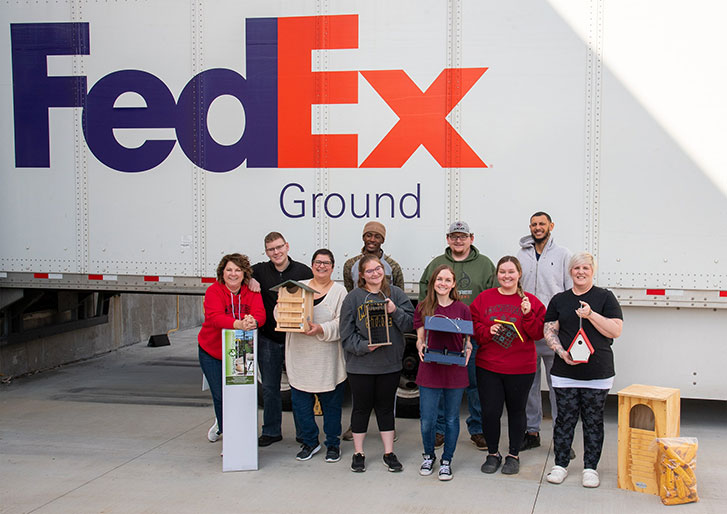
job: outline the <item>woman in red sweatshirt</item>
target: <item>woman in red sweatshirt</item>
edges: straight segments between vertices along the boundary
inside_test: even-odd
[[[521,285],[522,269],[518,259],[512,256],[505,256],[497,263],[497,279],[500,286],[483,291],[470,306],[476,339],[479,343],[476,359],[477,386],[483,410],[484,433],[489,453],[480,470],[484,473],[495,473],[503,459],[498,450],[500,435],[500,420],[504,404],[508,413],[509,451],[502,469],[502,474],[515,474],[519,472],[519,453],[526,425],[526,407],[528,394],[536,369],[536,354],[534,340],[542,339],[546,308],[534,295],[524,292]]]
[[[222,344],[221,329],[254,330],[266,322],[266,315],[260,292],[253,293],[249,290],[247,284],[252,275],[252,270],[247,256],[236,253],[223,256],[217,269],[217,281],[209,286],[205,293],[204,304],[204,321],[198,336],[200,365],[209,385],[213,401],[216,418],[215,422],[208,432],[208,441],[213,442],[217,441],[222,433]]]

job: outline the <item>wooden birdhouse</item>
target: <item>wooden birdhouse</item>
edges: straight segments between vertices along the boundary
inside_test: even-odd
[[[387,305],[386,300],[375,299],[371,301],[367,299],[364,304],[364,308],[366,319],[366,324],[368,332],[368,346],[373,347],[391,345],[389,330],[389,320],[388,313],[386,309]]]
[[[288,280],[271,288],[271,290],[278,291],[277,310],[277,320],[276,330],[283,332],[307,332],[310,328],[309,323],[313,315],[313,308],[314,294],[318,292],[301,282],[292,280]]]
[[[650,494],[659,494],[656,467],[657,453],[656,438],[675,437],[680,436],[680,389],[634,384],[618,391],[618,488]]]
[[[592,346],[583,329],[581,328],[577,333],[567,350],[575,363],[587,363],[590,357],[594,352],[593,346]]]

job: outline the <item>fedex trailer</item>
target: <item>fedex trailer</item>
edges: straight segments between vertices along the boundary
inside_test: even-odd
[[[533,211],[545,210],[554,217],[556,242],[574,251],[587,250],[598,257],[597,283],[614,291],[624,310],[624,333],[615,343],[617,389],[635,382],[679,388],[685,398],[727,399],[719,358],[725,339],[727,296],[727,155],[722,150],[727,134],[725,39],[720,24],[727,8],[709,1],[587,0],[399,0],[205,1],[192,0],[19,2],[6,5],[0,14],[4,79],[0,86],[0,271],[6,339],[12,331],[8,313],[35,290],[203,294],[221,255],[236,250],[263,261],[263,236],[274,229],[286,235],[294,259],[307,261],[317,248],[330,247],[339,263],[360,251],[362,225],[374,218],[388,227],[384,250],[402,265],[409,293],[415,296],[423,268],[445,248],[445,229],[453,220],[467,220],[475,233],[474,245],[493,260],[515,252]],[[402,372],[401,398],[415,399],[415,358]]]

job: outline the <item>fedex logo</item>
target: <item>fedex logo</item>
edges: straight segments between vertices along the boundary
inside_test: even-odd
[[[124,172],[138,172],[152,169],[168,158],[176,143],[195,165],[210,172],[228,172],[246,162],[248,167],[271,168],[279,167],[310,168],[401,167],[421,144],[442,167],[487,167],[445,118],[488,68],[444,69],[429,87],[422,91],[403,70],[335,71],[311,71],[312,50],[358,48],[358,15],[320,16],[246,19],[246,78],[231,69],[208,69],[190,79],[176,99],[165,83],[151,73],[131,69],[115,71],[101,78],[88,90],[86,76],[48,76],[47,55],[90,55],[89,23],[49,23],[11,24],[15,149],[16,167],[50,167],[49,109],[75,107],[83,108],[83,130],[87,145],[96,158],[110,168]],[[400,119],[363,161],[359,164],[357,134],[311,134],[311,106],[321,104],[357,104],[359,72]],[[240,101],[245,111],[245,129],[238,142],[224,146],[213,139],[207,125],[207,115],[213,100],[223,95],[231,95]],[[124,147],[114,136],[114,129],[174,128],[177,140],[147,140],[137,148]],[[126,92],[135,92],[144,99],[146,107],[115,107],[116,100]]]

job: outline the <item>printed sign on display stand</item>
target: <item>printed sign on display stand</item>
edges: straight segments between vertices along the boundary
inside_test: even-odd
[[[250,331],[238,330],[222,330],[222,358],[223,368],[222,372],[223,406],[223,471],[258,470],[258,461],[257,428],[258,424],[257,389],[257,330]]]

